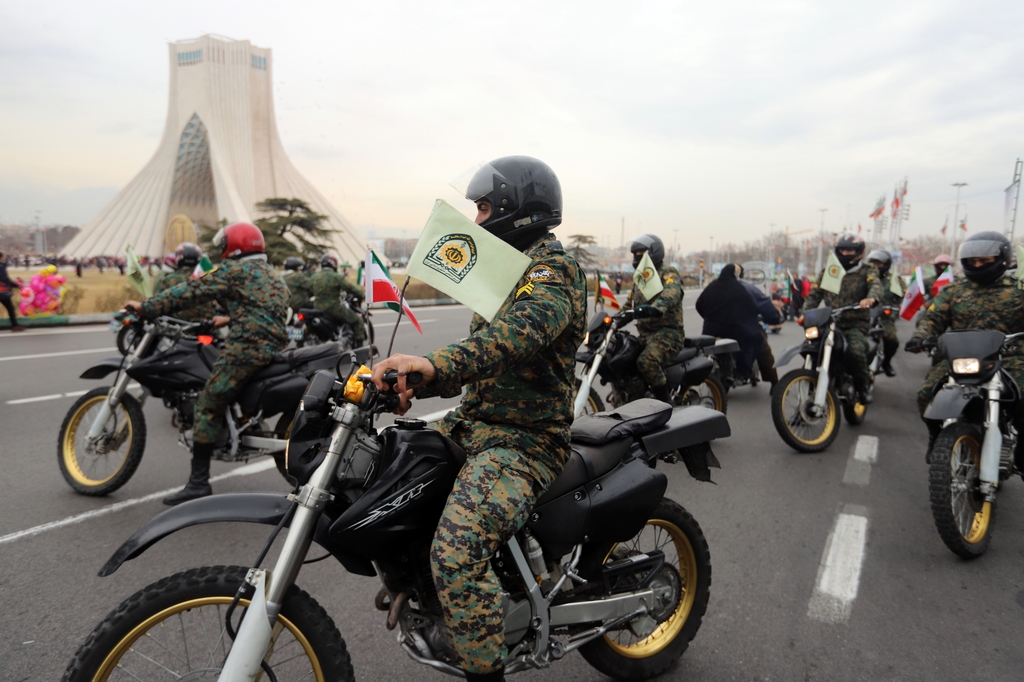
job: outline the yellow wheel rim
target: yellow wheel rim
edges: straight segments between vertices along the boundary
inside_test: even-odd
[[[991,519],[991,502],[985,501],[979,511],[975,512],[968,518],[957,509],[953,509],[961,535],[967,544],[978,544],[986,537]],[[968,463],[963,460],[968,458],[971,468],[975,472],[980,468],[981,452],[980,444],[972,436],[964,435],[959,437],[952,447],[951,452],[956,460],[950,463],[951,467],[951,479],[956,480],[960,478],[959,472],[963,465]],[[959,501],[966,507],[968,500],[966,495]],[[967,458],[960,457],[965,448],[967,452]]]
[[[723,411],[723,397],[716,384],[708,378],[703,382],[710,392],[715,405],[714,409],[717,411]]]
[[[991,503],[987,501],[983,505],[982,510],[974,515],[971,530],[968,535],[964,538],[967,543],[972,544],[976,544],[982,541],[986,537],[991,517]]]
[[[84,471],[79,460],[75,443],[75,438],[85,414],[93,407],[107,400],[107,395],[98,395],[80,405],[78,409],[74,414],[65,431],[62,443],[62,455],[66,470],[76,482],[84,486],[95,487],[102,485],[113,479],[123,467],[131,447],[133,436],[133,426],[130,418],[125,418],[128,432],[124,441],[127,445],[127,449],[121,462],[111,474],[101,479],[92,478]],[[124,409],[119,407],[113,411],[112,416],[117,416],[117,409]]]
[[[159,627],[166,620],[178,614],[194,609],[212,605],[230,605],[234,597],[217,596],[190,600],[176,604],[148,618],[136,627],[118,643],[104,661],[93,678],[93,682],[106,682],[113,671],[121,667],[121,660],[124,655],[132,650],[135,644],[155,627]],[[301,646],[312,667],[313,679],[319,682],[326,682],[322,669],[309,641],[298,628],[285,617],[278,615],[270,647],[275,645],[279,633],[283,630],[287,630]],[[246,608],[249,604],[249,600],[239,600],[239,607]]]
[[[654,526],[667,532],[676,550],[676,556],[672,557],[666,546],[665,564],[672,564],[674,558],[679,575],[681,590],[680,600],[676,610],[647,637],[633,643],[623,644],[613,639],[610,633],[604,635],[604,639],[613,651],[627,658],[646,658],[659,652],[671,643],[679,633],[689,617],[696,597],[697,583],[697,560],[691,544],[682,530],[668,521],[661,519],[650,519],[646,527]],[[609,558],[616,547],[614,545],[608,554]]]
[[[822,417],[824,427],[820,435],[811,439],[804,438],[794,432],[789,422],[793,415],[783,414],[787,427],[794,438],[807,446],[815,446],[825,442],[830,436],[836,426],[838,416],[831,392],[826,392],[826,408],[827,414]],[[799,376],[786,385],[781,401],[784,413],[790,392],[801,383],[811,384],[808,390],[808,396],[812,396],[817,382],[815,378],[807,376]]]

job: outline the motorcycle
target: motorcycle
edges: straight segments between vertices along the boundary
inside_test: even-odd
[[[1003,369],[1001,357],[1024,333],[1005,335],[1001,332],[988,330],[961,330],[947,332],[928,345],[935,348],[939,357],[949,362],[949,380],[936,391],[924,414],[925,419],[941,420],[943,425],[929,454],[929,487],[932,512],[940,538],[952,552],[968,560],[983,555],[990,543],[995,514],[995,499],[1001,483],[1016,473],[1024,477],[1024,458],[1014,458],[1018,434],[1011,420],[1021,398],[1021,392],[1015,380]]]
[[[172,412],[172,421],[179,429],[179,444],[191,453],[195,403],[220,352],[209,323],[194,323],[163,316],[148,322],[127,314],[119,314],[112,323],[134,329],[134,340],[127,355],[103,359],[80,375],[84,379],[100,379],[116,372],[113,386],[92,389],[74,403],[63,420],[58,439],[58,463],[64,479],[77,493],[93,496],[105,495],[122,487],[133,476],[145,452],[146,426],[142,405],[148,394],[160,398]],[[227,430],[222,433],[213,456],[221,461],[243,461],[255,456],[271,454],[282,461],[289,424],[308,380],[319,369],[334,366],[343,351],[337,343],[281,353],[251,379],[234,404],[226,409]],[[130,379],[139,383],[144,391],[140,400],[127,390]],[[282,415],[272,428],[266,421],[277,413]],[[368,359],[372,348],[362,348],[359,353]]]
[[[330,342],[339,342],[344,350],[354,347],[354,332],[348,323],[337,325],[329,319],[326,312],[313,308],[302,308],[293,315],[292,322],[288,327],[289,338],[300,348],[307,344],[311,345]],[[346,305],[358,315],[364,328],[365,343],[372,346],[375,340],[373,324],[370,320],[370,310],[361,306],[363,300],[350,294],[346,296]]]
[[[604,403],[593,386],[595,378],[600,377],[602,385],[612,382],[612,389],[606,398],[612,407],[618,407],[643,397],[648,393],[647,386],[636,370],[636,361],[643,349],[643,344],[639,339],[623,329],[631,321],[644,318],[648,314],[631,308],[615,315],[598,314],[591,319],[583,344],[584,349],[576,353],[576,362],[583,364],[583,377],[576,382],[574,417],[604,411]],[[722,384],[715,360],[716,356],[738,351],[738,344],[732,339],[717,339],[711,336],[686,337],[686,347],[664,368],[674,405],[701,405],[725,413],[727,409],[726,389]]]
[[[884,330],[883,323],[888,319],[894,319],[899,314],[899,307],[889,306],[877,306],[871,309],[871,327],[868,333],[869,348],[868,355],[870,359],[869,370],[873,377],[883,373],[882,365],[884,361],[884,345],[883,340]]]
[[[858,398],[851,378],[846,370],[844,359],[846,340],[836,323],[843,313],[860,308],[858,304],[834,309],[824,306],[806,312],[804,316],[805,341],[786,349],[776,361],[775,367],[783,367],[798,354],[804,357],[804,368],[792,370],[780,379],[772,391],[771,402],[772,417],[775,428],[785,442],[799,452],[819,452],[827,448],[837,437],[840,426],[839,414],[840,408],[847,422],[853,425],[863,423],[873,387],[869,387],[868,402],[861,402]]]
[[[374,415],[394,410],[399,396],[376,390],[366,367],[350,373],[321,371],[314,375],[298,407],[286,452],[286,469],[297,483],[294,494],[254,493],[221,494],[181,504],[152,519],[121,546],[99,572],[106,577],[163,538],[185,527],[214,522],[246,522],[276,526],[253,568],[219,566],[194,569],[157,581],[126,600],[101,622],[76,653],[62,678],[67,682],[106,681],[117,671],[138,680],[162,675],[191,680],[305,679],[343,682],[355,679],[343,638],[324,609],[294,583],[314,540],[349,573],[380,578],[383,585],[374,602],[389,630],[398,630],[398,644],[416,662],[457,677],[463,676],[448,637],[429,563],[429,549],[441,514],[467,452],[420,420],[402,419],[378,433],[373,427]],[[711,569],[708,545],[696,520],[680,505],[664,496],[668,478],[654,466],[659,458],[673,460],[680,449],[710,455],[710,441],[730,434],[726,416],[700,407],[674,409],[660,401],[642,400],[610,413],[583,417],[573,423],[572,454],[567,466],[534,507],[524,528],[490,559],[501,588],[508,673],[547,667],[577,649],[595,669],[619,679],[648,679],[674,665],[697,632],[708,603]],[[272,571],[260,566],[279,532],[288,529]],[[389,388],[398,380],[393,370],[383,377]]]

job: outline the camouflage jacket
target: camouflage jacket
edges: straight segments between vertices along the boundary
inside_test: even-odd
[[[221,302],[232,320],[228,344],[260,343],[276,352],[284,348],[288,342],[285,326],[287,307],[287,289],[274,269],[262,259],[232,260],[228,259],[199,278],[178,284],[143,302],[142,311],[145,316],[168,315],[215,301]]]
[[[519,442],[528,450],[555,448],[562,451],[560,461],[568,456],[574,387],[575,354],[585,335],[587,294],[585,276],[578,264],[551,235],[545,235],[524,251],[533,261],[490,324],[478,315],[473,315],[468,338],[426,355],[437,371],[436,381],[416,392],[419,397],[457,397],[462,386],[469,386],[462,403],[440,423],[439,429],[473,452],[500,445],[514,449]]]
[[[629,296],[626,307],[630,308],[649,303],[662,313],[662,317],[640,320],[636,322],[637,329],[641,335],[647,335],[664,328],[678,329],[681,333],[684,328],[682,312],[682,305],[683,293],[680,276],[677,270],[670,266],[663,265],[658,271],[664,289],[649,302],[634,286]]]
[[[898,276],[890,272],[889,274],[880,278],[880,287],[882,291],[882,296],[880,300],[880,305],[900,307],[902,301],[902,296],[898,296],[891,291],[892,278]],[[900,283],[902,289],[902,280]]]
[[[947,330],[976,329],[1000,331],[1007,334],[1024,331],[1024,291],[1018,290],[1016,278],[1005,275],[991,285],[980,285],[964,278],[955,280],[943,288],[928,307],[919,321],[912,337],[919,338],[937,337]],[[1019,346],[1017,354],[1022,354]]]
[[[218,315],[225,314],[216,301],[210,301],[201,304],[197,304],[189,308],[180,310],[176,315],[179,319],[190,321],[197,321],[209,320]],[[165,274],[154,284],[154,296],[181,283],[190,281],[193,269],[186,266]]]
[[[815,308],[822,302],[831,307],[835,308],[854,305],[864,298],[872,298],[876,301],[882,301],[883,292],[877,269],[869,264],[861,263],[845,273],[840,286],[840,294],[834,294],[821,288],[820,284],[825,274],[824,269],[819,275],[816,283],[805,300],[802,312],[806,312]],[[870,324],[870,310],[851,310],[840,317],[838,325],[842,328],[861,327],[866,331]]]
[[[301,271],[289,271],[284,274],[282,278],[288,286],[289,292],[289,305],[295,313],[302,308],[312,308],[311,299],[313,295],[310,283],[310,275]]]
[[[365,295],[361,288],[351,283],[341,274],[329,269],[321,269],[310,278],[310,286],[314,299],[313,305],[318,309],[322,310],[335,319],[341,319],[344,307],[342,302],[344,293],[349,293],[364,299]]]

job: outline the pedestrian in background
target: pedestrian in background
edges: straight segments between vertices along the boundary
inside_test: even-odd
[[[21,285],[23,281],[19,278],[16,282],[9,277],[7,270],[7,262],[6,255],[0,251],[0,302],[6,309],[10,320],[12,332],[19,332],[24,331],[24,327],[18,324],[17,318],[12,299],[13,295],[13,289]]]

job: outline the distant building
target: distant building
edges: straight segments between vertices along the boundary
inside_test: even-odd
[[[176,246],[165,242],[167,226],[173,215],[184,214],[199,224],[213,226],[223,218],[229,222],[254,220],[256,203],[272,197],[297,198],[308,202],[314,210],[329,217],[325,225],[336,230],[332,245],[342,259],[357,262],[365,255],[365,238],[296,169],[286,155],[277,128],[273,102],[271,49],[252,46],[249,41],[238,41],[207,35],[197,39],[170,44],[169,106],[164,134],[155,155],[131,182],[68,244],[63,253],[76,257],[120,253],[129,243],[139,255],[161,256]]]

